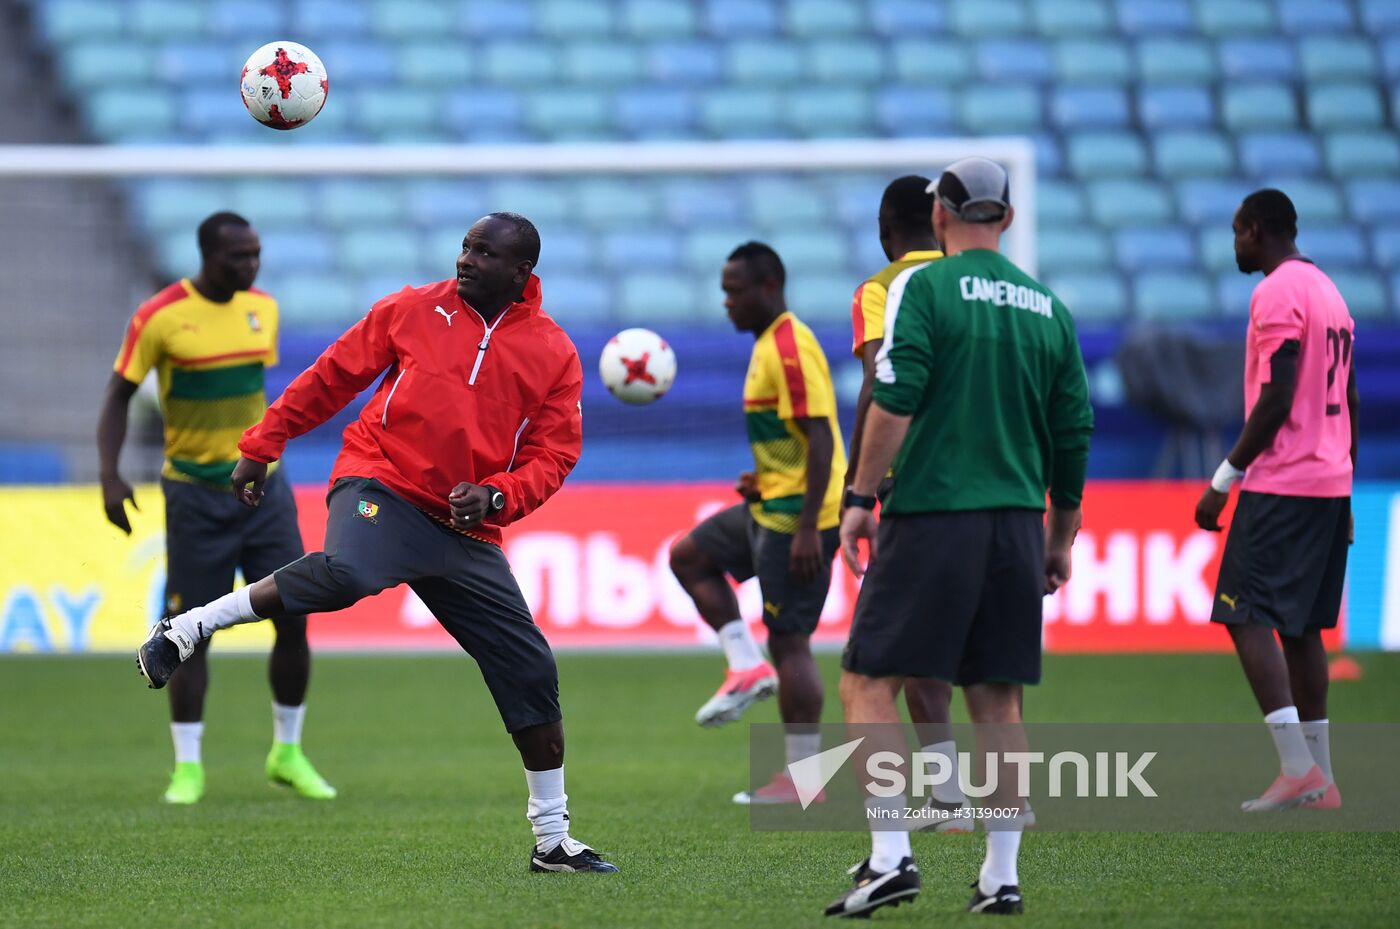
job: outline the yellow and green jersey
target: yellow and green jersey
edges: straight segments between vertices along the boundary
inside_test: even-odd
[[[165,462],[162,476],[179,480],[225,485],[240,455],[237,444],[245,429],[261,420],[266,407],[263,371],[277,362],[278,306],[271,296],[255,289],[237,292],[227,303],[216,303],[203,297],[186,278],[162,290],[139,307],[129,325],[114,368],[126,380],[139,384],[153,367],[157,372],[165,432]]]
[[[870,341],[885,338],[885,312],[890,284],[906,269],[942,258],[943,252],[935,250],[916,251],[909,252],[887,265],[880,271],[865,280],[856,290],[852,302],[853,356],[861,358],[863,346]]]
[[[833,383],[825,355],[812,331],[788,311],[779,316],[756,340],[744,386],[744,404],[748,435],[754,454],[757,485],[763,500],[750,506],[757,524],[783,533],[795,533],[807,486],[806,462],[809,441],[794,420],[805,418],[826,418],[833,437],[832,465],[817,526],[823,530],[838,525],[843,476],[846,468],[844,446],[837,418]]]

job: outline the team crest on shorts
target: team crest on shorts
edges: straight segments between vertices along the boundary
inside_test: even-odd
[[[379,505],[363,499],[358,502],[357,513],[360,517],[374,521],[379,509]]]

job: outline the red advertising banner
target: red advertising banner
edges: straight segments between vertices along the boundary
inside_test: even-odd
[[[542,509],[506,532],[505,552],[538,624],[555,647],[617,647],[692,646],[714,641],[669,570],[668,554],[671,543],[706,515],[737,500],[729,486],[721,484],[631,485],[576,484],[567,486]],[[1096,482],[1086,490],[1084,528],[1074,550],[1074,577],[1063,591],[1045,601],[1045,641],[1048,651],[1228,651],[1228,635],[1208,623],[1224,536],[1196,530],[1191,518],[1200,488],[1192,483]],[[400,586],[345,610],[311,619],[311,640],[316,649],[454,649],[458,647],[408,588]],[[828,599],[814,641],[840,645],[845,640],[859,586],[838,558]],[[305,486],[296,493],[307,550],[319,550],[324,534],[324,490]],[[739,586],[740,610],[762,638],[761,601],[755,581]],[[1327,645],[1337,648],[1341,636],[1331,633]]]

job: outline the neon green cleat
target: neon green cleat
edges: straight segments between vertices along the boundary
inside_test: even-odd
[[[169,785],[163,797],[164,802],[175,804],[190,805],[196,803],[202,798],[205,788],[205,779],[203,765],[199,762],[178,762],[173,772]]]
[[[266,760],[265,772],[268,778],[274,785],[291,786],[301,797],[326,800],[337,797],[337,790],[326,782],[313,767],[302,751],[300,745],[275,742]]]

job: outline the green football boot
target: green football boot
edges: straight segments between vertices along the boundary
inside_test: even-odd
[[[292,787],[301,797],[326,800],[335,798],[338,792],[322,778],[302,752],[300,745],[275,742],[266,760],[265,773],[272,784]]]
[[[205,788],[205,779],[203,765],[199,762],[178,762],[175,767],[168,787],[162,799],[167,803],[187,805],[195,804],[202,798]]]

